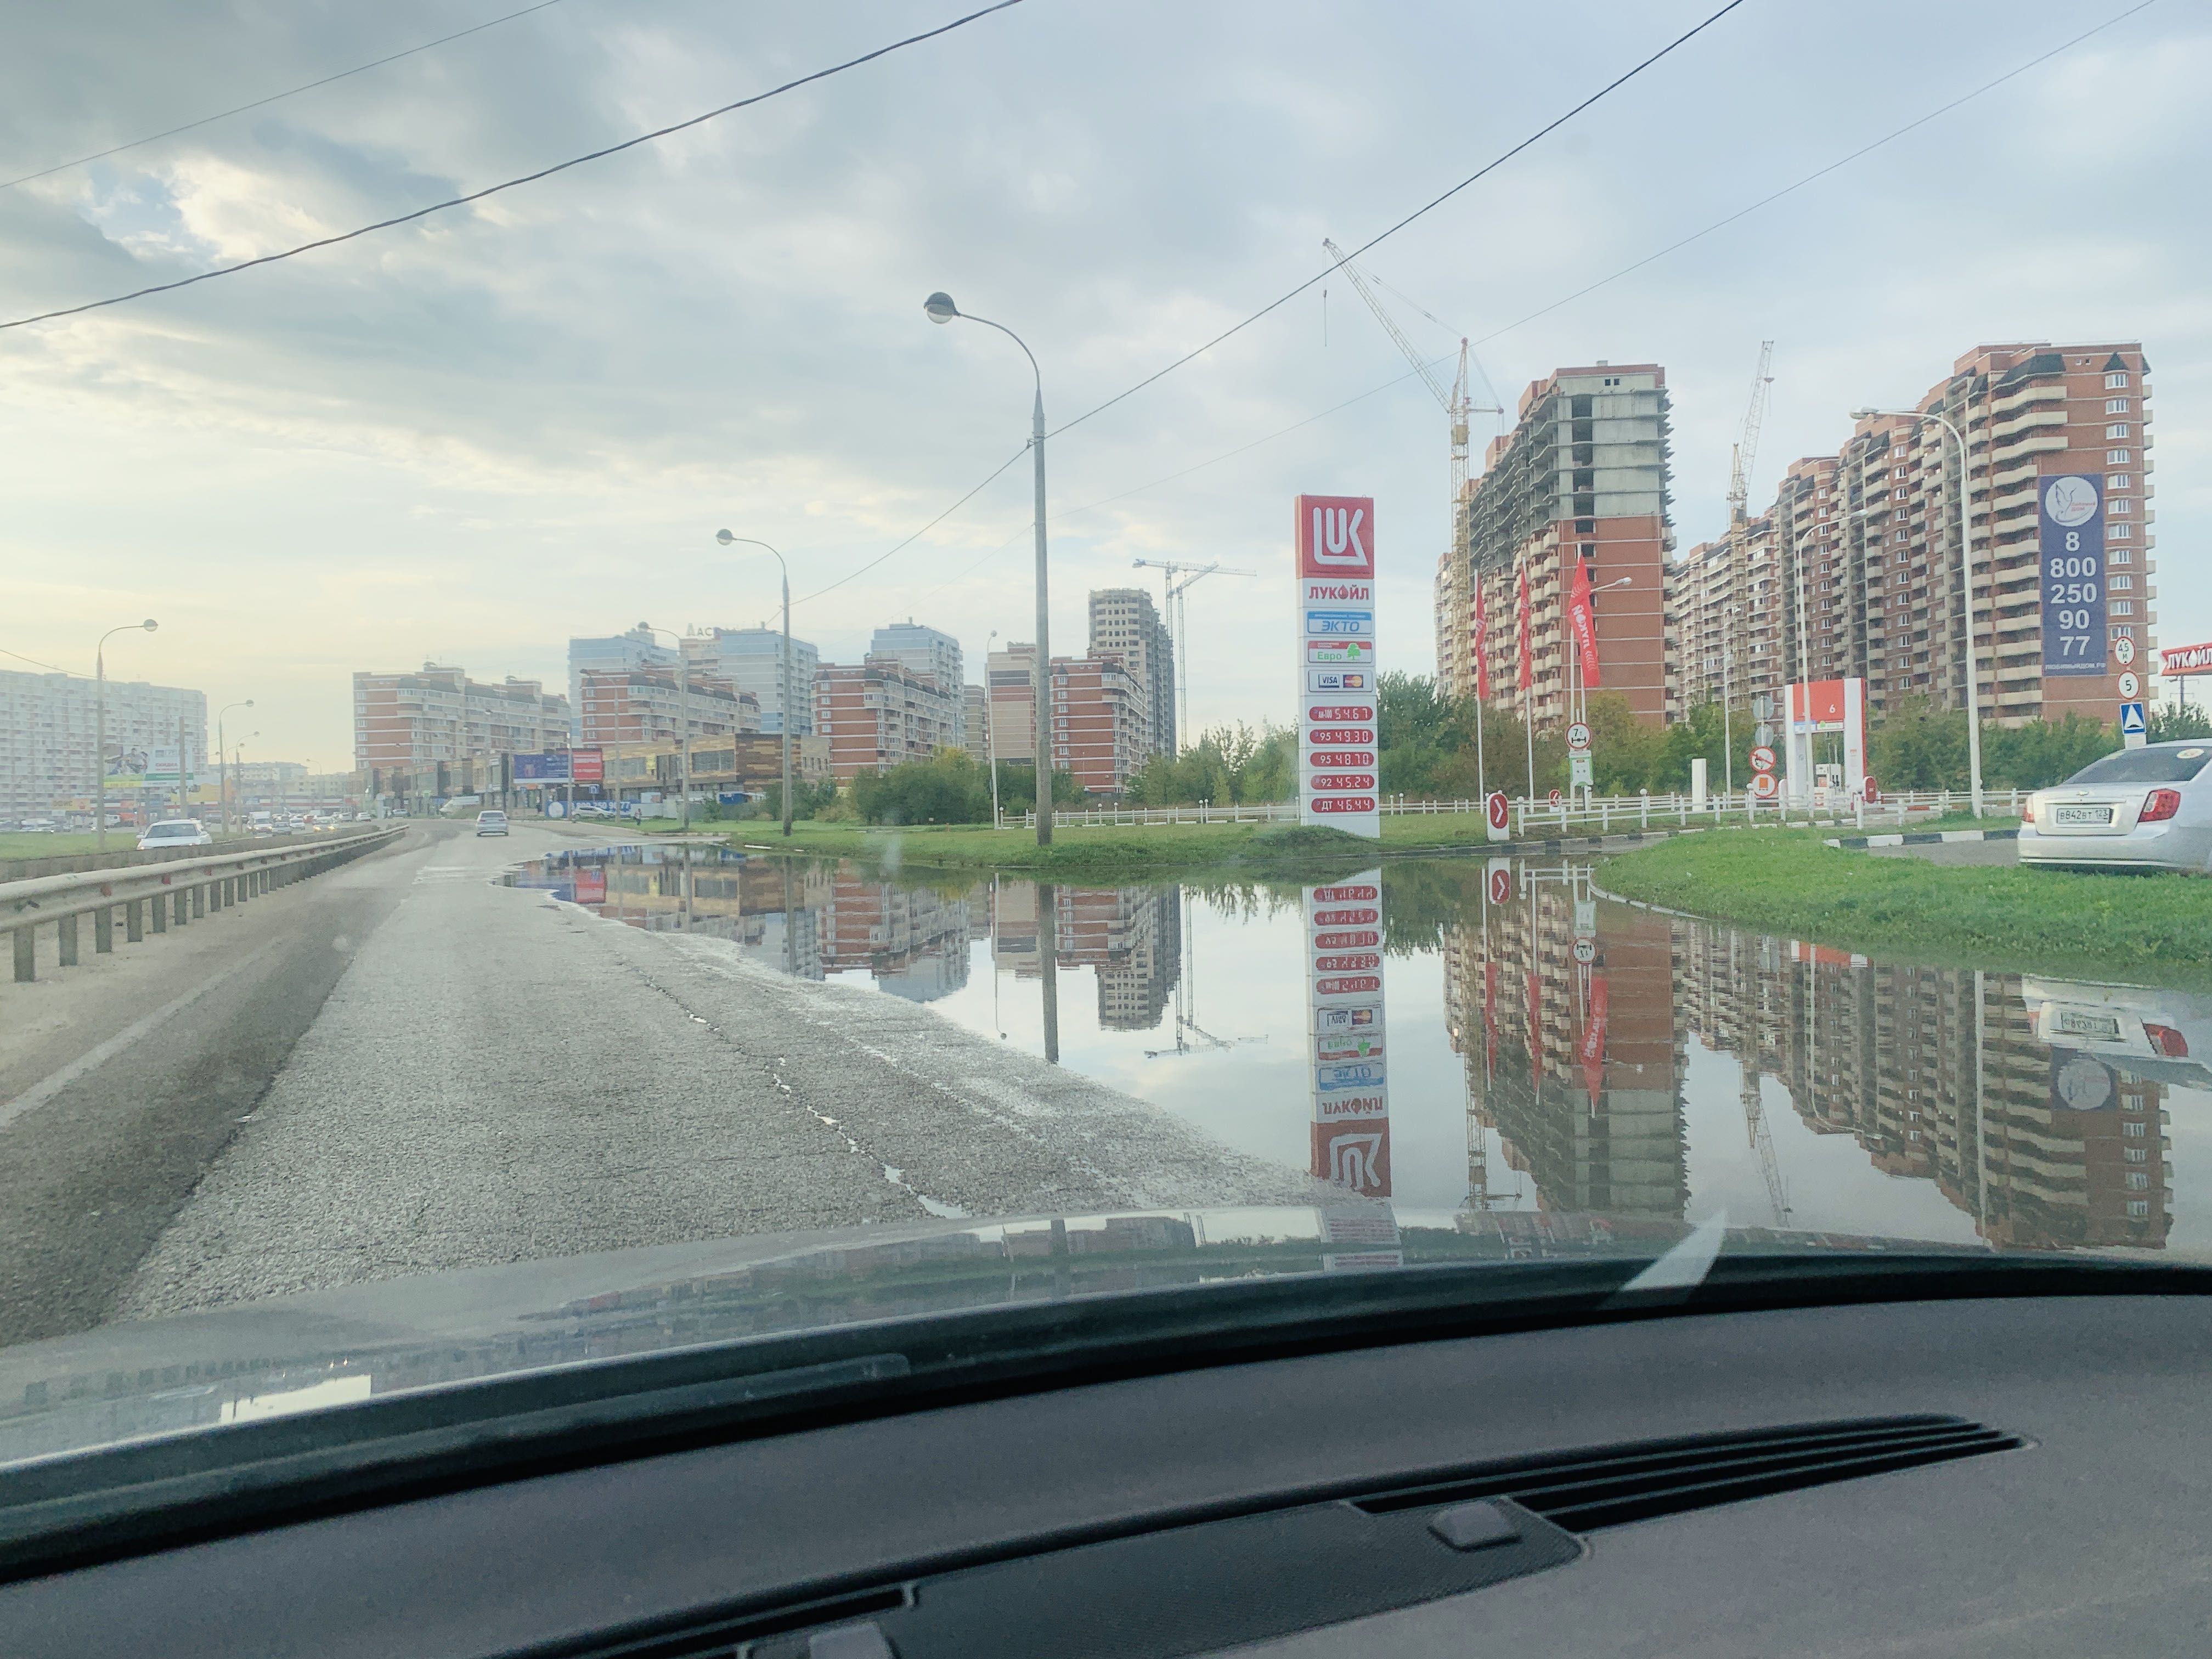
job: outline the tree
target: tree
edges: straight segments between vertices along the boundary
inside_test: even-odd
[[[2098,757],[2121,746],[2118,735],[2101,723],[2070,712],[2057,724],[2039,718],[2010,728],[1985,724],[1982,733],[1984,781],[1991,787],[2033,789],[2063,781]]]
[[[1899,697],[1869,733],[1869,767],[1881,790],[1889,793],[1966,787],[1968,780],[1966,718],[1963,710],[1941,710],[1923,695]]]
[[[2201,704],[2186,707],[2160,707],[2149,711],[2147,725],[2148,741],[2155,743],[2196,738],[2212,738],[2212,721]]]
[[[1125,792],[1131,799],[1146,805],[1234,805],[1289,799],[1294,783],[1295,745],[1291,732],[1270,726],[1255,732],[1241,722],[1236,727],[1218,726],[1206,731],[1195,743],[1174,757],[1155,756],[1128,778]]]
[[[879,772],[862,772],[853,781],[853,805],[864,820],[872,823],[899,824],[984,823],[990,818],[990,792],[988,776],[964,750],[942,750],[927,762],[905,763]]]

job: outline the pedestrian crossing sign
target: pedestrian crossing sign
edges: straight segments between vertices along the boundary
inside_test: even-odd
[[[2119,726],[2122,736],[2136,736],[2147,734],[2144,703],[2141,702],[2121,702],[2120,708]]]

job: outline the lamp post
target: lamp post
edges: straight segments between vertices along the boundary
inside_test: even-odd
[[[787,838],[792,835],[793,815],[792,742],[795,714],[791,661],[790,602],[787,568],[781,552],[770,544],[755,538],[735,536],[726,527],[717,532],[716,540],[725,547],[738,542],[763,548],[777,558],[781,576],[782,623],[781,675],[781,834]]]
[[[228,775],[228,754],[223,735],[223,717],[234,709],[254,708],[252,698],[224,706],[217,714],[218,738],[217,748],[220,768],[221,823],[226,835],[231,833],[232,823]]]
[[[665,634],[677,641],[679,733],[679,781],[681,829],[688,834],[690,817],[690,726],[688,690],[688,659],[684,647],[684,636],[673,630],[641,623],[640,626],[655,634]]]
[[[1963,431],[1947,416],[1930,411],[1866,408],[1850,411],[1855,421],[1886,416],[1936,422],[1957,445],[1960,468],[1959,495],[1959,537],[1965,628],[1965,694],[1968,738],[1971,807],[1977,818],[1984,810],[1973,603],[1970,492],[1970,455]]]
[[[999,827],[1000,821],[999,781],[996,770],[994,711],[993,707],[991,674],[989,661],[992,653],[987,641],[984,715],[992,793],[994,829]],[[989,630],[988,641],[994,641],[998,635],[998,629]]]
[[[940,290],[927,296],[924,310],[933,323],[944,324],[960,317],[1000,331],[1016,342],[1030,362],[1036,382],[1030,447],[1033,457],[1034,496],[1036,638],[1034,749],[1036,805],[1036,842],[1041,846],[1051,844],[1053,820],[1051,746],[1051,659],[1048,635],[1045,448],[1045,423],[1042,399],[1041,372],[1033,354],[1018,335],[1000,324],[960,312],[950,296]]]
[[[138,623],[121,625],[104,632],[96,645],[95,756],[96,799],[95,811],[96,849],[106,850],[106,751],[105,727],[105,690],[104,647],[106,640],[117,633],[139,629],[149,633],[157,630],[158,622],[149,617]]]

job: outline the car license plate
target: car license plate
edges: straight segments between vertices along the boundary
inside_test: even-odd
[[[2112,808],[2108,805],[2058,805],[2053,809],[2053,823],[2059,825],[2109,825],[2112,820]]]
[[[2116,1040],[2120,1035],[2119,1021],[2113,1016],[2080,1012],[2062,1009],[2058,1015],[2058,1029],[2063,1034],[2095,1036]]]

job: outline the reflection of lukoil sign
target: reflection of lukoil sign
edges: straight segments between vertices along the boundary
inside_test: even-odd
[[[1370,1198],[1390,1194],[1388,1107],[1382,967],[1381,882],[1379,869],[1346,880],[1304,889],[1304,946],[1309,988],[1311,1094],[1312,1174]]]
[[[1380,835],[1375,691],[1376,665],[1372,500],[1362,497],[1300,496],[1296,509],[1298,671],[1302,678],[1297,724],[1300,821],[1324,823],[1375,839]]]

